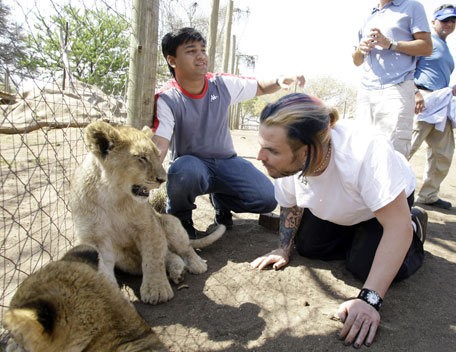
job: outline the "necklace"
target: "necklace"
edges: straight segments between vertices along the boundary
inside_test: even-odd
[[[327,163],[329,158],[331,154],[331,141],[329,141],[327,150],[324,158],[317,167],[313,170],[313,174],[318,174],[321,170],[322,172],[323,167],[327,166]]]

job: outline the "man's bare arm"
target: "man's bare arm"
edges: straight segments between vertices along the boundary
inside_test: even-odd
[[[293,206],[295,207],[287,208],[281,207],[280,212],[280,223],[279,227],[280,243],[280,247],[285,250],[289,256],[291,250],[294,238],[298,230],[300,224],[304,209],[297,206]]]
[[[166,138],[155,135],[152,138],[152,140],[160,151],[160,161],[163,163],[168,151],[170,142]]]

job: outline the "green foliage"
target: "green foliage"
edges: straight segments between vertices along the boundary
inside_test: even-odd
[[[259,121],[259,117],[261,112],[267,103],[262,97],[255,97],[255,98],[245,101],[239,104],[240,106],[240,111],[241,125],[246,125],[250,122],[255,121]],[[236,127],[241,127],[240,125]]]
[[[26,40],[30,55],[21,63],[30,69],[36,69],[41,71],[62,72],[64,68],[63,51],[64,46],[68,54],[70,71],[73,76],[80,81],[100,87],[105,93],[115,95],[125,95],[126,81],[128,75],[130,31],[128,21],[119,15],[114,15],[99,9],[79,9],[66,4],[58,15],[52,15],[48,18],[38,15],[34,34],[27,36]]]
[[[304,89],[305,93],[317,96],[329,105],[337,108],[341,117],[353,117],[356,103],[356,89],[338,80],[328,76],[321,76],[307,81]]]
[[[256,121],[259,123],[259,118],[262,111],[267,104],[271,103],[276,101],[283,96],[289,94],[293,92],[303,92],[302,88],[296,87],[291,87],[290,90],[286,90],[282,89],[274,93],[258,96],[252,99],[243,102],[239,104],[241,108],[240,112],[242,124],[246,124],[248,120],[249,122]]]
[[[261,112],[266,105],[277,100],[284,95],[294,92],[302,92],[319,97],[328,105],[336,107],[339,111],[341,118],[346,117],[353,117],[356,103],[356,89],[340,81],[328,76],[308,79],[304,88],[292,87],[288,90],[280,90],[275,93],[256,97],[240,104],[240,117],[242,125],[250,124],[250,126],[254,125],[256,120],[258,124]]]
[[[157,61],[157,85],[160,86],[171,78],[171,76],[165,60],[161,52],[161,40],[166,33],[184,27],[193,27],[200,31],[206,38],[208,34],[209,19],[203,11],[204,9],[199,3],[192,0],[164,0],[160,2],[159,31],[159,39],[158,37],[159,47]]]
[[[20,68],[19,63],[26,54],[25,51],[25,47],[21,30],[18,26],[11,21],[10,16],[10,8],[5,5],[2,0],[0,0],[0,66],[2,69],[6,69],[11,72],[18,71]]]

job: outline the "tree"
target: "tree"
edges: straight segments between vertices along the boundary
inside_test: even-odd
[[[130,60],[127,99],[128,104],[127,115],[127,123],[135,127],[140,128],[151,123],[150,115],[153,116],[154,99],[152,99],[156,82],[157,44],[159,10],[160,0],[133,0],[132,27],[132,34],[130,42]]]
[[[320,77],[316,77],[307,81],[304,91],[309,94],[314,95],[323,100],[330,105],[336,107],[342,117],[353,117],[356,103],[356,89],[334,78],[327,76],[322,76]]]
[[[23,36],[19,27],[15,24],[9,21],[10,9],[0,0],[0,66],[10,72],[21,71],[20,62],[26,55],[25,49],[25,45],[23,41]],[[3,77],[0,77],[1,82]],[[6,82],[2,83],[6,85]]]
[[[23,65],[34,70],[52,72],[64,70],[63,55],[65,49],[68,53],[70,70],[74,77],[83,82],[96,85],[108,94],[117,95],[125,95],[129,58],[129,22],[120,15],[114,15],[103,10],[79,9],[70,5],[65,5],[58,15],[52,15],[48,18],[36,14],[37,21],[34,27],[36,31],[34,35],[28,35],[26,39],[27,45],[31,54],[22,61]],[[64,37],[69,39],[66,43],[61,41]]]
[[[234,127],[239,128],[243,128],[252,129],[257,127],[259,123],[259,118],[260,114],[263,109],[268,103],[262,97],[258,96],[243,102],[239,104],[240,121],[240,125]]]
[[[219,0],[212,0],[212,8],[209,26],[208,47],[209,71],[213,71],[215,66],[215,57],[217,41],[218,16],[219,10]]]
[[[277,100],[284,95],[296,92],[304,92],[307,94],[314,95],[325,101],[325,103],[338,109],[341,118],[348,118],[353,117],[356,103],[356,89],[338,80],[328,76],[308,78],[304,88],[292,87],[288,90],[280,90],[275,93],[256,97],[240,104],[240,115],[241,125],[251,128],[258,124],[261,112],[266,105]],[[236,126],[240,128],[242,126]]]
[[[209,19],[206,15],[202,13],[202,8],[197,1],[191,0],[163,0],[160,2],[159,43],[159,47],[161,44],[161,38],[168,32],[184,27],[193,27],[205,35],[208,33],[209,23]],[[161,46],[160,48],[157,60],[157,82],[160,87],[165,82],[170,79],[170,74],[168,67],[164,58],[161,54]]]

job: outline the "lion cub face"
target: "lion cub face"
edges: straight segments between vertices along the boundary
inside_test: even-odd
[[[135,200],[143,203],[146,202],[149,196],[150,190],[157,188],[166,180],[166,173],[160,161],[159,154],[159,150],[151,140],[152,134],[149,128],[145,128],[141,131],[129,126],[122,126],[114,127],[107,123],[102,121],[95,121],[87,126],[85,135],[87,144],[90,151],[97,160],[103,172],[106,173],[106,177],[117,190],[131,195]]]

